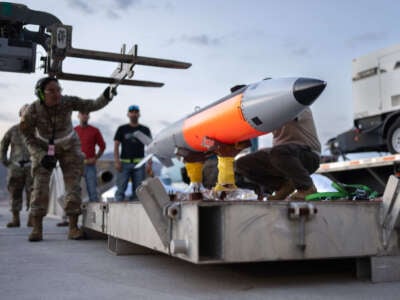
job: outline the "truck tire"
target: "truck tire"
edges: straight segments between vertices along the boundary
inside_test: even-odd
[[[388,151],[393,154],[400,153],[400,118],[399,118],[391,125],[388,131],[388,132],[386,140]]]

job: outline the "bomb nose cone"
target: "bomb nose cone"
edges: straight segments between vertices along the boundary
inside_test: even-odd
[[[298,102],[304,105],[311,105],[318,97],[326,87],[326,82],[317,79],[305,78],[300,78],[295,81],[293,88],[293,92],[294,96]]]

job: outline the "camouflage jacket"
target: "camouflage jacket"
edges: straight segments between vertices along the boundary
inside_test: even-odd
[[[11,163],[17,163],[23,161],[27,161],[31,158],[19,127],[19,124],[16,124],[9,129],[5,134],[1,142],[0,151],[0,158],[3,164],[7,166]],[[7,153],[10,145],[11,147],[10,156],[11,157],[7,158]]]
[[[58,139],[62,139],[69,136],[69,138],[79,140],[79,139],[73,128],[71,117],[72,115],[72,111],[84,111],[89,112],[99,110],[108,104],[110,100],[109,100],[102,95],[95,100],[86,100],[72,96],[62,96],[60,103],[52,107],[47,107],[44,103],[39,100],[37,100],[31,104],[25,112],[20,123],[21,132],[25,136],[28,149],[31,155],[40,159],[42,157],[47,153],[47,145],[52,137],[54,130],[54,137],[56,145]]]

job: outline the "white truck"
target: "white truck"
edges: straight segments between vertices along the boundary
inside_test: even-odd
[[[338,155],[346,153],[350,153],[368,151],[387,151],[394,154],[400,152],[400,44],[395,46],[389,47],[360,57],[353,60],[352,65],[352,81],[354,109],[354,126],[351,130],[347,131],[328,141],[329,146],[332,154]]]

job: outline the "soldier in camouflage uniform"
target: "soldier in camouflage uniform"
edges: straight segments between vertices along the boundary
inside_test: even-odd
[[[12,221],[7,224],[7,227],[20,227],[20,218],[19,214],[22,208],[23,191],[25,188],[26,196],[26,201],[27,209],[29,208],[29,204],[32,187],[31,166],[30,155],[23,139],[23,137],[20,131],[19,124],[16,124],[9,129],[5,134],[1,142],[0,151],[0,158],[3,164],[8,168],[7,185],[11,197],[10,201],[13,217]],[[19,114],[20,118],[28,106],[28,105],[24,105],[20,110]],[[7,153],[10,146],[11,146],[9,159]],[[27,226],[30,226],[29,219]]]
[[[84,158],[79,139],[73,128],[71,118],[72,111],[83,111],[87,112],[99,110],[108,104],[116,93],[109,86],[97,100],[85,100],[72,96],[62,96],[57,78],[47,77],[39,80],[36,85],[35,92],[39,99],[31,104],[28,108],[21,121],[21,130],[26,139],[28,149],[31,155],[32,162],[33,188],[31,202],[31,213],[33,217],[33,230],[29,237],[30,241],[42,241],[42,221],[47,212],[49,197],[49,182],[52,171],[58,161],[63,172],[66,193],[64,210],[69,218],[69,239],[82,239],[82,232],[77,225],[78,217],[81,212],[81,193],[80,182],[83,170],[83,162]]]

